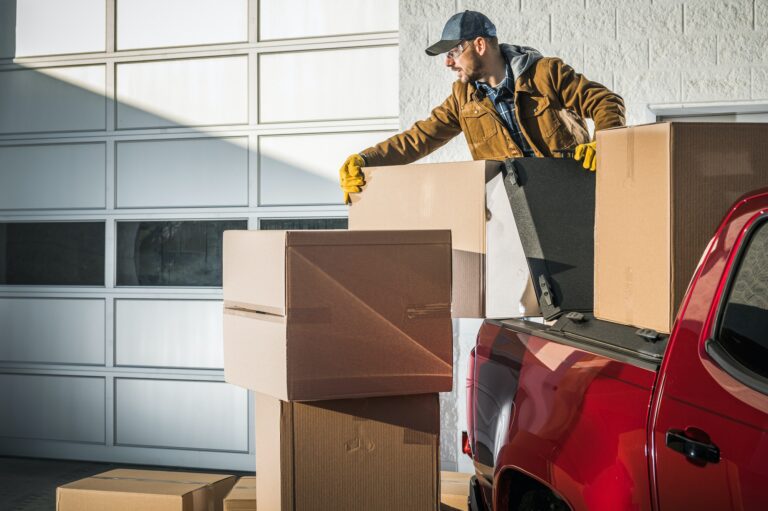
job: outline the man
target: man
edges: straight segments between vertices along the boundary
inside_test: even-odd
[[[415,123],[411,128],[348,158],[340,170],[340,180],[345,203],[350,203],[349,194],[360,192],[365,182],[360,167],[407,164],[426,156],[463,131],[473,159],[503,159],[526,156],[553,157],[572,152],[577,160],[583,160],[583,167],[595,171],[596,145],[590,139],[584,118],[592,118],[597,130],[625,125],[625,112],[622,98],[599,83],[590,81],[557,58],[546,58],[533,48],[498,43],[495,26],[485,15],[471,10],[453,15],[445,25],[440,41],[425,50],[430,57],[445,53],[445,65],[458,74],[450,96],[432,111],[429,118]]]

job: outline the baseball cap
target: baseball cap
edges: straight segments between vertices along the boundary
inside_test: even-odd
[[[452,49],[462,40],[469,40],[479,37],[497,37],[496,28],[489,18],[480,12],[466,10],[466,11],[453,15],[446,23],[442,32],[441,40],[426,49],[426,53],[431,56],[435,56],[446,52]]]

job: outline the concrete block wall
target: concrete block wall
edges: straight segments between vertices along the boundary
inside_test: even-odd
[[[630,125],[656,121],[655,115],[647,106],[657,104],[768,103],[768,0],[400,0],[400,124],[403,129],[423,118],[449,94],[454,75],[444,66],[442,57],[428,57],[423,49],[439,39],[444,22],[453,14],[466,9],[477,10],[489,16],[497,26],[500,41],[531,46],[548,56],[558,56],[588,78],[602,83],[624,96]],[[479,322],[461,320],[457,325],[456,348],[457,366],[455,392],[443,397],[443,466],[470,470],[467,457],[460,454],[458,440],[465,425],[465,391],[466,357],[473,344]],[[471,160],[462,135],[423,160],[423,162]]]

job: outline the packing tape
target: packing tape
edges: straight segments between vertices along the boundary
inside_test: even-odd
[[[89,477],[94,479],[113,480],[127,480],[143,482],[172,483],[170,484],[194,484],[199,485],[210,486],[213,484],[219,482],[227,478],[225,477],[218,481],[213,482],[193,481],[176,480],[154,479],[150,478],[128,477],[114,477],[94,476]]]
[[[333,319],[332,308],[328,307],[312,307],[300,308],[297,307],[293,308],[289,308],[287,312],[287,317],[292,324],[327,324],[332,323]]]
[[[434,303],[430,304],[407,305],[406,313],[407,319],[429,319],[451,317],[451,308],[450,303]]]
[[[430,445],[434,443],[434,435],[427,433],[413,430],[409,429],[405,429],[404,434],[403,443],[406,445]]]
[[[634,166],[635,164],[635,130],[629,129],[627,132],[627,152],[625,162],[626,160],[626,175],[629,180],[634,180],[635,170]]]

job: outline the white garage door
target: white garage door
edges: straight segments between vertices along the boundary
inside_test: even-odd
[[[0,382],[0,454],[246,470],[254,470],[252,399],[245,390],[223,383],[221,324],[221,234],[224,229],[291,228],[345,228],[347,211],[337,184],[337,170],[347,155],[381,140],[398,129],[398,0],[1,0],[0,5]]]

